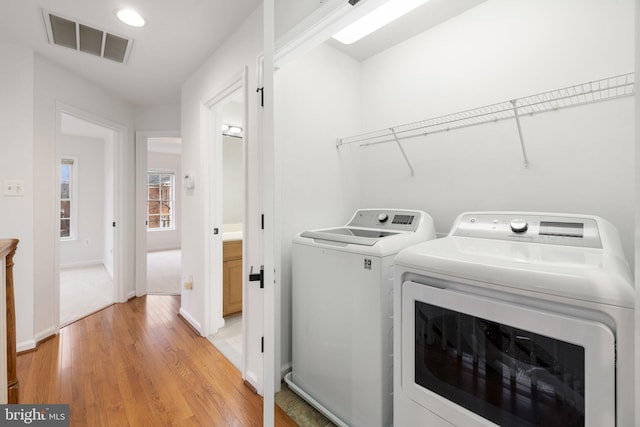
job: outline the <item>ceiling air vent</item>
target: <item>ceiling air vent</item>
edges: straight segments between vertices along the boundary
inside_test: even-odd
[[[120,63],[126,63],[133,43],[133,40],[78,22],[74,20],[56,15],[49,11],[43,10],[43,15],[48,37],[49,43],[73,49],[78,51],[87,53]]]

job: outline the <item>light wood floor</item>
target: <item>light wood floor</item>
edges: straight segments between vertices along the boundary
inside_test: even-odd
[[[262,398],[245,386],[240,374],[208,340],[197,335],[177,317],[180,297],[153,295],[134,299],[124,304],[117,304],[62,328],[59,335],[40,344],[36,351],[18,355],[18,376],[20,384],[20,403],[44,404],[65,403],[70,404],[71,426],[262,426]],[[276,426],[293,426],[297,425],[276,405]]]

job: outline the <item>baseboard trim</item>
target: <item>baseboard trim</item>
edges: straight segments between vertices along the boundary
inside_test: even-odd
[[[32,348],[23,349],[25,350],[20,349],[21,344],[18,344],[16,350],[16,354],[19,355],[37,351],[39,347],[41,344],[54,338],[58,335],[57,332],[52,332],[52,333],[36,340],[34,340],[35,344]]]
[[[291,371],[292,371],[292,364],[290,361],[285,364],[281,366],[281,381],[283,381],[285,376]]]
[[[79,261],[61,264],[60,267],[61,270],[85,267],[91,267],[101,265],[105,266],[104,265],[104,261],[102,260],[88,260],[84,261]]]
[[[57,334],[58,330],[54,327],[50,327],[40,332],[35,335],[34,340],[37,344],[36,345]]]
[[[250,389],[253,393],[258,394],[256,389],[249,381],[245,379],[243,382],[245,386],[246,387]]]
[[[27,352],[36,349],[37,347],[36,341],[33,339],[25,341],[16,344],[16,352],[18,353]]]
[[[196,334],[200,336],[204,336],[201,332],[201,325],[187,312],[181,308],[180,309],[178,315],[183,321],[185,321],[188,326],[196,332]]]
[[[181,250],[181,249],[180,245],[179,247],[165,247],[167,248],[159,247],[155,247],[152,249],[147,248],[147,253],[162,252],[170,251]]]
[[[247,371],[246,373],[246,377],[244,381],[246,386],[247,385],[251,387],[250,388],[254,389],[257,394],[263,396],[263,394],[260,389],[259,391],[258,384],[257,375],[251,371]]]

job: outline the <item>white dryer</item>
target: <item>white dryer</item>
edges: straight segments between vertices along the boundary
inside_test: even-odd
[[[609,222],[596,216],[510,212],[463,213],[456,220],[448,236],[403,250],[396,256],[394,364],[394,427],[441,426],[557,426],[618,427],[634,425],[634,290],[628,266],[623,255],[617,231]]]
[[[392,425],[392,368],[393,258],[400,249],[436,237],[432,218],[423,211],[391,209],[361,209],[356,212],[346,226],[302,232],[294,238],[292,252],[292,371],[285,378],[290,387],[338,425],[360,427],[384,427]]]

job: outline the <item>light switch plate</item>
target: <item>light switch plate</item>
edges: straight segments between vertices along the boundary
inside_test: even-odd
[[[4,192],[3,192],[5,196],[20,197],[24,196],[25,184],[23,180],[5,180],[3,186]]]

